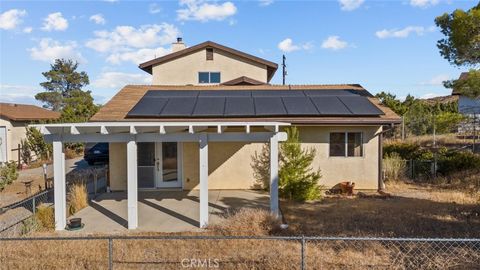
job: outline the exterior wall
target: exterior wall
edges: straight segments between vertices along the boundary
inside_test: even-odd
[[[127,154],[126,143],[109,143],[109,162],[110,186],[111,190],[115,191],[122,190],[126,190],[127,186]]]
[[[24,121],[11,121],[8,119],[2,117],[0,120],[0,126],[5,126],[6,128],[7,143],[6,152],[8,161],[18,161],[18,151],[12,151],[12,149],[16,149],[22,140],[26,138],[26,127],[28,123]]]
[[[322,176],[320,182],[326,189],[344,181],[351,181],[356,183],[356,189],[378,189],[378,136],[374,136],[382,127],[299,127],[301,141],[303,147],[312,147],[316,149],[317,155],[313,163],[313,168],[320,168]],[[252,158],[256,151],[260,154],[264,143],[212,142],[209,145],[209,189],[251,189],[260,188],[253,175]],[[362,132],[364,145],[363,152],[363,157],[329,157],[329,132],[346,132],[344,131]],[[199,188],[199,144],[193,143],[183,143],[183,188],[187,190]],[[125,144],[110,144],[110,150],[111,186],[113,190],[126,188],[126,149]]]
[[[267,83],[267,67],[249,60],[243,59],[228,53],[214,49],[214,55],[213,60],[206,60],[206,50],[201,50],[192,54],[158,65],[152,67],[153,85],[198,85],[198,72],[221,72],[221,82],[225,82],[242,76],[246,76],[259,81]]]

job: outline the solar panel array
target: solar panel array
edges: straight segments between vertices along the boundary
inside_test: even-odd
[[[303,116],[378,116],[384,113],[366,97],[349,90],[255,90],[204,90],[200,91],[188,90],[169,90],[165,91],[148,91],[126,116],[131,117],[144,117],[167,118],[175,117],[184,118],[207,117],[271,117],[284,116],[288,117]]]

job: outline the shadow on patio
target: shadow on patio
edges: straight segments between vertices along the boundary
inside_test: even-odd
[[[156,190],[154,191],[139,191],[138,198],[138,231],[171,232],[194,231],[199,231],[199,192],[195,190],[193,191],[180,191]],[[123,232],[127,231],[127,198],[125,192],[115,192],[102,194],[94,200],[90,201],[90,206],[76,213],[73,217],[81,217],[85,227],[78,232],[90,233],[108,233]],[[242,190],[209,190],[209,224],[221,222],[223,216],[230,211],[241,208],[256,208],[269,209],[269,194],[256,191]]]

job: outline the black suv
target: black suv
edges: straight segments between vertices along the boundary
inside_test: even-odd
[[[98,143],[89,148],[85,147],[84,156],[84,160],[86,160],[89,165],[93,165],[98,162],[104,163],[108,163],[109,159],[109,144],[107,143]]]

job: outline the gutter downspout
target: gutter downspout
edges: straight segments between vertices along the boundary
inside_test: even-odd
[[[394,129],[394,124],[391,124],[391,126],[389,129],[383,130],[383,125],[382,127],[382,131],[381,131],[375,135],[378,136],[379,143],[378,144],[378,191],[384,191],[385,189],[384,179],[383,174],[383,134]]]

